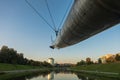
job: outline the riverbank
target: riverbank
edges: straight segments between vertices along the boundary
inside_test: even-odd
[[[112,77],[114,77],[118,78],[119,77],[120,79],[120,63],[109,63],[105,64],[99,64],[87,65],[81,66],[71,67],[70,69],[71,71],[84,73],[91,74],[98,76]]]
[[[107,72],[120,73],[120,63],[109,63],[105,64],[96,64],[88,65],[80,66],[72,67],[71,69],[75,70],[79,70],[77,71],[82,70],[94,71]]]
[[[80,76],[80,75],[87,76],[85,75],[90,76],[94,76],[98,77],[97,76],[116,79],[120,79],[120,63],[116,63],[102,64],[97,64],[89,65],[79,66],[68,68],[52,68],[44,67],[36,66],[20,65],[3,64],[2,64],[0,62],[0,80],[9,80],[14,79],[18,80],[18,78],[22,77],[22,78],[38,75],[42,75],[44,76],[51,72],[51,71],[58,70],[58,72],[62,70],[64,71],[68,70],[66,71],[71,71],[75,73]]]
[[[0,63],[0,80],[5,80],[18,79],[20,77],[22,77],[23,78],[32,76],[37,75],[43,74],[46,75],[53,69],[51,68],[39,66],[35,66],[23,65],[16,65],[10,64]]]
[[[11,64],[0,63],[0,71],[4,71],[17,70],[23,70],[34,69],[38,69],[43,68],[45,67],[37,66],[33,66],[27,65],[23,65]]]
[[[33,77],[39,75],[43,75],[44,76],[51,72],[51,70],[47,69],[43,68],[45,69],[32,70],[29,70],[21,72],[18,72],[20,71],[14,72],[4,73],[0,75],[0,80],[19,80],[19,78],[23,78],[21,79],[25,80],[25,78],[28,78]]]

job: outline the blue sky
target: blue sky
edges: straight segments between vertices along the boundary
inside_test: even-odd
[[[93,60],[96,59],[101,56],[110,53],[115,53],[120,52],[120,24],[119,24],[92,37],[77,44],[63,49],[57,50],[53,50],[49,48],[49,45],[51,45],[51,34],[54,38],[55,36],[55,35],[51,28],[36,14],[34,10],[29,7],[25,2],[25,0],[0,0],[0,47],[4,45],[7,45],[8,47],[16,49],[19,53],[24,53],[24,56],[28,58],[42,61],[46,60],[50,57],[56,58],[55,59],[55,61],[59,63],[65,62],[66,63],[71,62],[69,63],[74,63],[81,60],[81,59],[85,59],[87,57],[91,57]],[[48,0],[48,3],[55,22],[56,27],[58,27],[62,19],[69,4],[71,3],[72,6],[73,0]],[[52,25],[51,19],[48,12],[46,5],[44,0],[28,0],[39,12],[48,22]]]

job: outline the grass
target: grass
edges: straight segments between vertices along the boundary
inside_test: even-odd
[[[47,75],[50,71],[51,70],[44,69],[43,70],[35,71],[29,71],[18,73],[9,73],[1,75],[0,76],[0,80],[14,80],[12,79],[16,80],[20,79],[23,80],[21,79],[25,80],[25,78],[29,78],[34,77],[40,75]]]
[[[42,67],[38,66],[34,66],[24,65],[16,65],[10,64],[0,63],[0,71],[4,71],[15,70],[21,70],[34,69],[38,69]]]
[[[78,74],[80,70],[93,71],[108,72],[110,72],[119,73],[119,75],[114,75],[102,74],[90,73],[86,73],[88,74],[97,76],[110,77],[114,78],[118,78],[120,79],[120,77],[119,77],[120,75],[120,63],[111,63],[107,64],[96,64],[83,66],[79,66],[70,68],[70,70],[74,71],[78,71]],[[22,65],[16,65],[8,64],[0,63],[0,71],[16,70],[22,70],[35,69],[39,69],[40,74],[41,72],[45,73],[43,72],[48,72],[52,69],[36,66],[38,67],[34,66]],[[13,78],[17,78],[23,76],[21,77],[25,77],[29,75],[32,75],[36,72],[30,71],[29,72],[15,73],[6,73],[8,74],[1,73],[0,76],[0,80],[9,80]]]
[[[82,70],[95,71],[107,72],[111,72],[120,73],[120,63],[111,63],[107,64],[98,64],[94,65],[96,64],[84,66],[79,66],[71,68],[71,69],[76,70]]]
[[[8,80],[20,77],[23,76],[21,77],[26,76],[31,74],[31,72],[25,72],[23,73],[11,73],[0,75],[0,80]]]
[[[106,64],[95,64],[91,65],[79,66],[70,68],[70,70],[74,71],[72,72],[76,72],[80,73],[78,72],[83,70],[87,71],[91,71],[104,72],[117,73],[118,73],[118,75],[110,74],[96,73],[92,72],[88,73],[89,72],[84,72],[82,73],[86,73],[90,75],[99,76],[113,78],[119,78],[120,80],[120,63],[110,63]]]
[[[23,78],[23,80],[24,80],[25,77],[30,77],[38,75],[40,75],[44,74],[44,75],[51,71],[51,68],[42,67],[38,66],[34,66],[24,65],[16,65],[10,64],[0,63],[0,75],[0,80],[12,80],[10,79],[18,80],[20,77],[20,79]],[[13,70],[27,70],[29,71],[19,72],[15,73],[17,72],[13,73],[15,72],[11,73],[7,73],[1,72],[2,71],[12,71]],[[32,70],[35,69],[35,71]]]

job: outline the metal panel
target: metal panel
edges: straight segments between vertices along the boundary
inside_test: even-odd
[[[75,44],[88,38],[106,29],[111,27],[116,24],[120,22],[120,0],[75,0],[73,5],[71,9],[63,26],[61,31],[59,33],[55,41],[51,47],[54,48],[62,48]]]

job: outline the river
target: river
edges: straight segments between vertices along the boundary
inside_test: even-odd
[[[51,71],[53,72],[48,72],[44,73],[40,74],[42,73],[38,74],[35,74],[30,76],[22,77],[18,79],[11,79],[14,80],[118,80],[120,79],[112,78],[102,77],[94,75],[90,75],[81,73],[67,72],[69,71],[65,72],[67,71],[58,72],[60,71]]]

